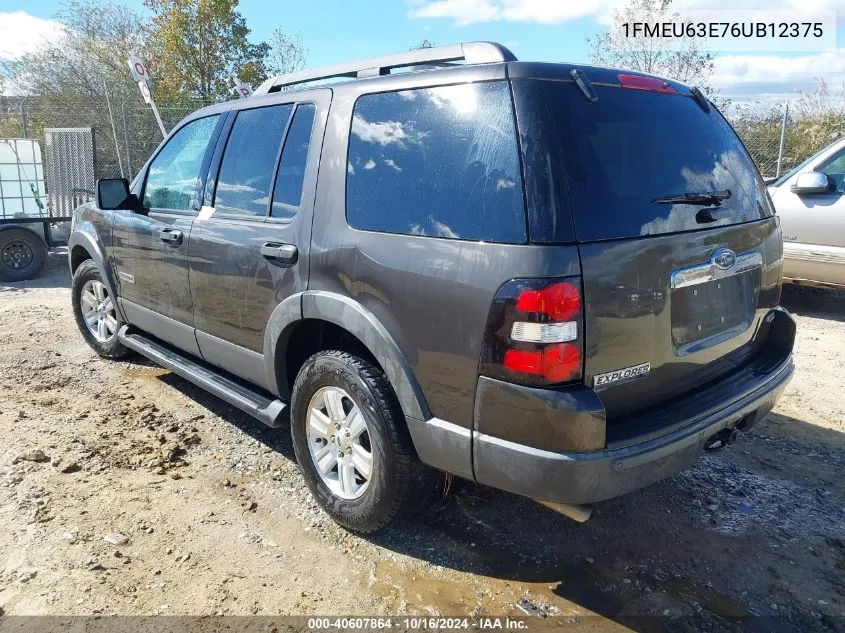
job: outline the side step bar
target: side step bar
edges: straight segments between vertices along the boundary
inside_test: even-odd
[[[289,422],[289,406],[279,399],[272,399],[251,390],[233,381],[202,365],[188,357],[161,344],[124,324],[118,333],[119,340],[127,347],[171,371],[269,426],[275,428],[285,425]]]

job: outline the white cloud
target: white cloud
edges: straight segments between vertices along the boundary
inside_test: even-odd
[[[453,20],[458,27],[477,23],[503,21],[555,24],[586,17],[594,17],[601,24],[609,24],[612,8],[626,4],[618,0],[409,0],[410,9],[409,16],[413,18],[444,18]],[[845,20],[845,11],[841,10],[841,0],[676,0],[671,7],[676,10],[691,9],[762,10],[766,11],[783,10],[793,10],[805,14],[812,11],[840,9],[837,17],[841,26]]]
[[[0,59],[13,59],[35,50],[46,41],[56,39],[64,28],[61,24],[53,20],[46,20],[31,15],[22,10],[13,12],[0,12]]]
[[[459,27],[475,23],[498,21],[529,22],[545,24],[555,24],[592,15],[598,15],[606,12],[609,6],[613,4],[613,0],[584,0],[580,2],[571,2],[567,0],[433,0],[435,1],[412,2],[412,8],[409,15],[415,18],[451,18]]]
[[[796,90],[811,91],[816,87],[818,78],[822,78],[834,88],[839,88],[845,80],[845,49],[838,49],[815,54],[809,54],[791,57],[775,55],[726,55],[715,58],[714,85],[726,96],[734,98],[769,95],[774,97],[794,94]]]
[[[500,6],[493,0],[435,0],[434,2],[414,3],[415,7],[410,12],[410,17],[419,18],[448,18],[453,20],[457,25],[462,26],[474,23],[494,21],[501,19]]]
[[[401,122],[388,121],[384,122],[369,122],[360,115],[356,114],[353,118],[352,125],[352,133],[364,142],[377,143],[385,147],[393,142],[403,146],[403,141],[408,136],[405,131]]]
[[[503,19],[508,21],[533,22],[548,24],[555,24],[590,16],[595,16],[604,13],[613,4],[613,0],[582,0],[578,1],[556,0],[503,0],[501,14]]]

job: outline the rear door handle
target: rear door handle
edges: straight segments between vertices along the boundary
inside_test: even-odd
[[[297,262],[298,256],[298,250],[296,246],[292,244],[284,244],[269,242],[261,246],[260,252],[266,259],[286,265],[293,265]]]
[[[164,229],[160,231],[159,236],[161,240],[167,243],[178,245],[182,244],[183,238],[183,234],[181,230],[169,229]]]

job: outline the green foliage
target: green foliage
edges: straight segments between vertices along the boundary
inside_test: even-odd
[[[20,118],[18,117],[0,112],[0,138],[16,138],[20,136],[21,132]]]
[[[184,94],[197,96],[210,102],[231,97],[235,79],[256,85],[268,75],[266,63],[271,47],[265,42],[254,44],[249,40],[250,30],[238,9],[238,0],[144,0],[145,6],[153,12],[152,24],[149,41],[151,59],[150,66],[160,78],[155,94],[166,100]]]
[[[303,43],[301,35],[287,35],[282,29],[276,28],[273,33],[269,44],[270,50],[265,63],[268,71],[274,75],[284,74],[301,70],[305,67],[308,51]]]
[[[820,80],[815,91],[809,92],[799,92],[797,98],[790,99],[788,118],[784,138],[784,150],[780,173],[784,173],[832,142],[845,135],[845,88],[839,91],[832,91],[824,81]],[[726,115],[745,144],[762,174],[767,177],[776,176],[785,103],[765,105],[758,103],[731,106],[727,111]]]
[[[132,81],[126,61],[129,52],[135,51],[144,54],[146,31],[142,17],[122,4],[92,0],[68,0],[56,17],[66,28],[57,39],[43,43],[36,51],[4,64],[5,85],[8,92],[19,96],[16,108],[17,128],[13,136],[20,136],[20,99],[26,98],[24,105],[27,121],[27,136],[44,141],[44,129],[48,127],[89,127],[93,129],[95,140],[95,166],[106,168],[105,175],[119,175],[118,152],[115,148],[105,96],[109,93],[113,107],[130,111],[139,104],[145,107],[137,87]],[[146,119],[127,120],[127,136],[140,153],[154,148],[155,128]],[[125,153],[125,145],[120,151],[122,160]]]
[[[234,77],[257,86],[269,74],[302,68],[307,54],[300,37],[289,37],[278,28],[270,42],[252,43],[243,17],[237,12],[237,0],[147,0],[153,12],[152,20],[116,0],[66,0],[56,19],[66,27],[59,37],[43,44],[34,52],[13,60],[0,61],[0,96],[0,113],[0,136],[21,136],[20,101],[25,98],[27,136],[43,141],[45,127],[92,127],[95,141],[95,170],[98,178],[111,176],[134,175],[162,139],[149,105],[145,104],[126,64],[130,53],[144,59],[150,72],[150,86],[167,130],[187,114],[210,102],[234,98]],[[111,104],[111,114],[107,104],[107,94]]]

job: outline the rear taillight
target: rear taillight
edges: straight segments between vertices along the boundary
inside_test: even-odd
[[[580,278],[546,280],[513,280],[503,285],[494,299],[488,321],[481,361],[481,374],[536,386],[553,385],[582,379],[583,358],[583,305]]]

